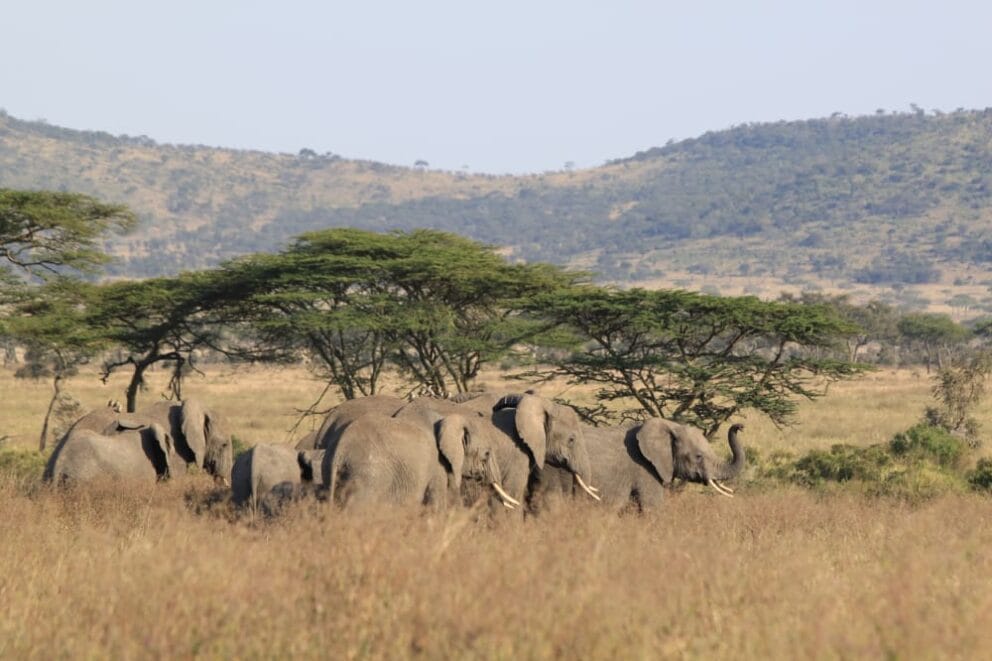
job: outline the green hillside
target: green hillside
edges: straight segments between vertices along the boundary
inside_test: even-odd
[[[992,272],[992,111],[962,111],[946,114],[902,113],[741,126],[649,150],[588,170],[517,177],[473,175],[391,166],[303,150],[297,155],[158,144],[149,139],[69,130],[0,115],[0,187],[71,189],[132,206],[142,218],[142,228],[110,247],[123,258],[115,274],[143,276],[205,266],[234,255],[277,248],[299,232],[323,227],[352,226],[373,229],[428,227],[452,231],[506,247],[509,255],[588,267],[610,280],[669,285],[708,282],[714,286],[765,289],[788,285],[873,291],[972,284],[977,288],[965,293],[980,305]]]

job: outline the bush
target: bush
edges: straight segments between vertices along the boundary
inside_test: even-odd
[[[10,449],[2,449],[0,453],[0,476],[10,478],[16,481],[40,481],[47,461],[47,455],[34,451],[30,451]]]
[[[885,470],[893,464],[890,455],[879,445],[862,448],[839,444],[832,446],[829,452],[816,450],[810,452],[796,461],[791,476],[791,481],[807,486],[817,486],[826,481],[841,482],[856,480],[870,482],[883,480]]]
[[[247,451],[251,447],[244,442],[235,435],[231,435],[232,448],[232,452],[235,459],[242,454]]]
[[[977,463],[975,469],[968,472],[967,481],[972,489],[978,491],[992,492],[992,459],[986,458],[982,458]]]
[[[949,468],[955,468],[959,466],[967,448],[967,443],[941,428],[921,423],[904,432],[899,433],[889,442],[889,448],[894,455],[899,456],[911,461],[931,461],[942,467]]]
[[[911,502],[922,502],[944,494],[965,492],[967,485],[960,474],[929,463],[921,462],[892,472],[882,481],[867,485],[867,492],[871,494],[898,498]]]

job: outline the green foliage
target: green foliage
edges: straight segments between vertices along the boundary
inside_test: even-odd
[[[755,474],[758,481],[787,482],[814,489],[851,488],[869,495],[896,497],[912,502],[921,502],[948,492],[962,492],[968,488],[983,489],[985,484],[992,484],[992,461],[980,460],[975,470],[966,472],[961,469],[968,451],[967,444],[940,428],[920,424],[894,436],[889,443],[859,447],[842,444],[834,445],[828,451],[814,450],[797,457],[789,453],[777,453],[764,460],[757,454],[752,459],[757,467]]]
[[[504,358],[515,344],[540,332],[546,325],[518,314],[524,300],[538,293],[571,283],[576,277],[549,265],[511,264],[488,247],[455,235],[426,230],[384,233],[339,229],[305,234],[279,255],[256,255],[231,262],[224,266],[224,278],[237,283],[240,300],[233,302],[234,315],[249,325],[263,345],[287,355],[300,350],[309,356],[321,376],[340,388],[346,398],[376,393],[386,363],[394,364],[413,383],[439,395],[467,390],[483,364]]]
[[[235,459],[239,456],[251,448],[252,447],[248,445],[238,437],[232,434],[231,438],[233,455]]]
[[[103,371],[104,382],[116,370],[130,365],[133,376],[127,388],[127,410],[132,413],[136,407],[137,393],[144,383],[143,374],[152,364],[167,361],[175,366],[169,388],[177,399],[182,399],[182,380],[188,366],[193,367],[194,350],[203,347],[217,348],[224,320],[213,315],[214,309],[228,292],[225,287],[236,287],[238,283],[222,280],[215,271],[182,274],[174,278],[155,278],[138,281],[120,281],[107,283],[91,289],[83,321],[98,336],[121,349],[120,355],[105,361]]]
[[[530,304],[530,310],[571,331],[576,350],[552,360],[553,367],[529,372],[524,377],[547,379],[563,375],[573,383],[599,383],[598,401],[618,403],[621,417],[658,416],[687,422],[712,433],[735,413],[749,409],[759,411],[778,424],[787,423],[795,413],[798,399],[820,397],[827,383],[861,374],[865,367],[832,355],[842,339],[856,329],[827,306],[763,301],[753,297],[718,297],[676,290],[649,291],[638,289],[622,291],[588,287],[563,290],[536,297]]]
[[[0,449],[0,476],[4,476],[19,482],[40,482],[47,459],[45,453],[12,449]]]
[[[110,345],[105,338],[86,322],[86,303],[93,287],[74,280],[60,277],[48,281],[42,286],[26,289],[22,298],[14,307],[12,315],[0,330],[4,334],[26,347],[25,364],[15,372],[15,377],[24,378],[52,377],[53,393],[43,422],[39,440],[39,449],[44,451],[49,435],[49,426],[53,413],[59,425],[64,426],[61,418],[69,412],[72,398],[62,391],[64,380],[78,373],[78,368]]]
[[[893,455],[900,457],[903,461],[916,462],[930,462],[945,468],[955,468],[959,466],[968,449],[967,444],[962,440],[952,435],[945,429],[921,423],[912,427],[904,432],[897,433],[889,443],[889,448]]]
[[[935,376],[932,393],[937,405],[926,408],[925,417],[927,423],[964,436],[971,447],[977,447],[981,444],[979,423],[972,413],[985,397],[988,377],[992,370],[992,351],[985,349],[966,358],[958,364],[949,365],[939,370]]]
[[[881,481],[893,463],[890,455],[880,446],[871,446],[865,449],[847,445],[839,444],[831,447],[829,451],[812,451],[797,460],[792,468],[791,477],[792,481],[807,486],[815,486],[827,482],[845,482],[851,480],[874,482]]]
[[[113,230],[122,231],[132,228],[136,223],[136,216],[124,205],[102,203],[94,198],[76,193],[15,190],[0,188],[0,264],[4,261],[36,275],[44,273],[58,273],[70,268],[88,273],[108,261],[100,243],[103,236]]]
[[[968,482],[972,489],[977,491],[992,492],[992,459],[986,458],[979,459],[974,469],[968,472],[967,476]]]
[[[939,368],[943,367],[944,358],[954,349],[961,346],[972,334],[967,328],[955,322],[948,315],[929,313],[909,313],[899,319],[897,327],[903,341],[912,348],[918,348],[924,352],[928,371],[933,363]]]

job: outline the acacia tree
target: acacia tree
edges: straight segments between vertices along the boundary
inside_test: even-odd
[[[65,380],[78,373],[78,368],[87,363],[98,353],[106,348],[106,341],[85,322],[85,305],[87,285],[64,278],[58,278],[30,291],[18,304],[15,313],[5,324],[5,332],[27,348],[25,365],[14,374],[18,377],[52,377],[52,395],[44,417],[39,439],[39,451],[45,451],[51,419],[57,405],[63,398]]]
[[[599,409],[585,411],[592,419],[663,417],[694,424],[710,436],[729,418],[742,410],[757,410],[777,424],[787,423],[797,410],[797,399],[821,397],[827,383],[860,374],[866,367],[830,356],[844,337],[856,329],[826,306],[762,301],[752,297],[718,297],[682,291],[613,290],[585,287],[535,298],[531,309],[572,332],[578,348],[553,361],[551,367],[532,370],[522,377],[543,379],[564,376],[574,383],[598,383]]]
[[[155,278],[138,281],[125,281],[109,283],[93,288],[84,322],[109,343],[119,347],[119,356],[107,360],[103,366],[102,378],[105,383],[113,372],[130,365],[132,372],[126,391],[127,412],[133,412],[136,408],[138,393],[145,383],[145,373],[152,365],[165,361],[173,363],[173,373],[169,386],[172,396],[181,400],[183,375],[186,369],[195,369],[194,350],[204,347],[217,348],[221,324],[206,313],[214,307],[219,295],[214,272],[205,271],[184,274],[174,278]]]
[[[533,296],[575,284],[582,274],[568,272],[548,264],[510,264],[492,248],[452,234],[427,230],[419,230],[406,235],[393,235],[399,242],[399,257],[382,265],[385,284],[402,312],[390,329],[398,346],[393,358],[403,372],[434,394],[444,396],[468,390],[484,364],[505,356],[513,346],[542,332],[548,327],[544,320],[519,314]]]
[[[936,364],[938,370],[943,369],[945,356],[953,346],[962,343],[971,336],[969,330],[955,322],[947,315],[931,313],[910,313],[900,319],[898,323],[898,329],[904,340],[912,346],[920,348],[924,351],[927,373],[930,373],[932,364]]]
[[[0,259],[35,275],[63,273],[69,270],[91,272],[111,259],[101,250],[100,241],[107,232],[128,230],[136,224],[136,216],[124,205],[103,203],[87,195],[61,192],[0,189]]]
[[[486,246],[446,233],[423,230],[410,233],[379,233],[350,229],[335,229],[301,235],[291,247],[277,255],[257,255],[225,264],[226,277],[240,283],[242,298],[233,305],[237,316],[249,323],[266,345],[285,354],[301,351],[311,358],[311,367],[348,398],[377,393],[386,364],[394,364],[414,383],[438,395],[467,389],[483,364],[507,353],[515,342],[531,335],[541,326],[516,314],[520,298],[574,279],[553,266],[512,265]]]
[[[292,358],[302,353],[310,359],[310,367],[320,378],[339,388],[346,399],[377,393],[390,348],[386,328],[393,318],[391,301],[375,289],[377,263],[391,257],[376,234],[354,230],[334,230],[301,237],[288,249],[276,255],[255,255],[228,262],[222,267],[223,277],[235,286],[224,287],[233,294],[224,302],[229,318],[251,332],[241,332],[242,341],[253,333],[253,348],[238,347],[241,354],[254,357],[265,353],[268,359]]]

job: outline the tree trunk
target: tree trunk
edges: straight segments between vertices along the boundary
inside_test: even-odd
[[[39,451],[42,452],[46,449],[49,425],[50,427],[50,419],[57,401],[61,393],[62,383],[62,376],[56,373],[53,383],[53,394],[48,406],[44,419],[39,441]]]
[[[136,364],[135,369],[130,382],[126,390],[126,411],[129,413],[134,413],[136,409],[136,403],[138,391],[143,383],[143,375],[149,364]]]

